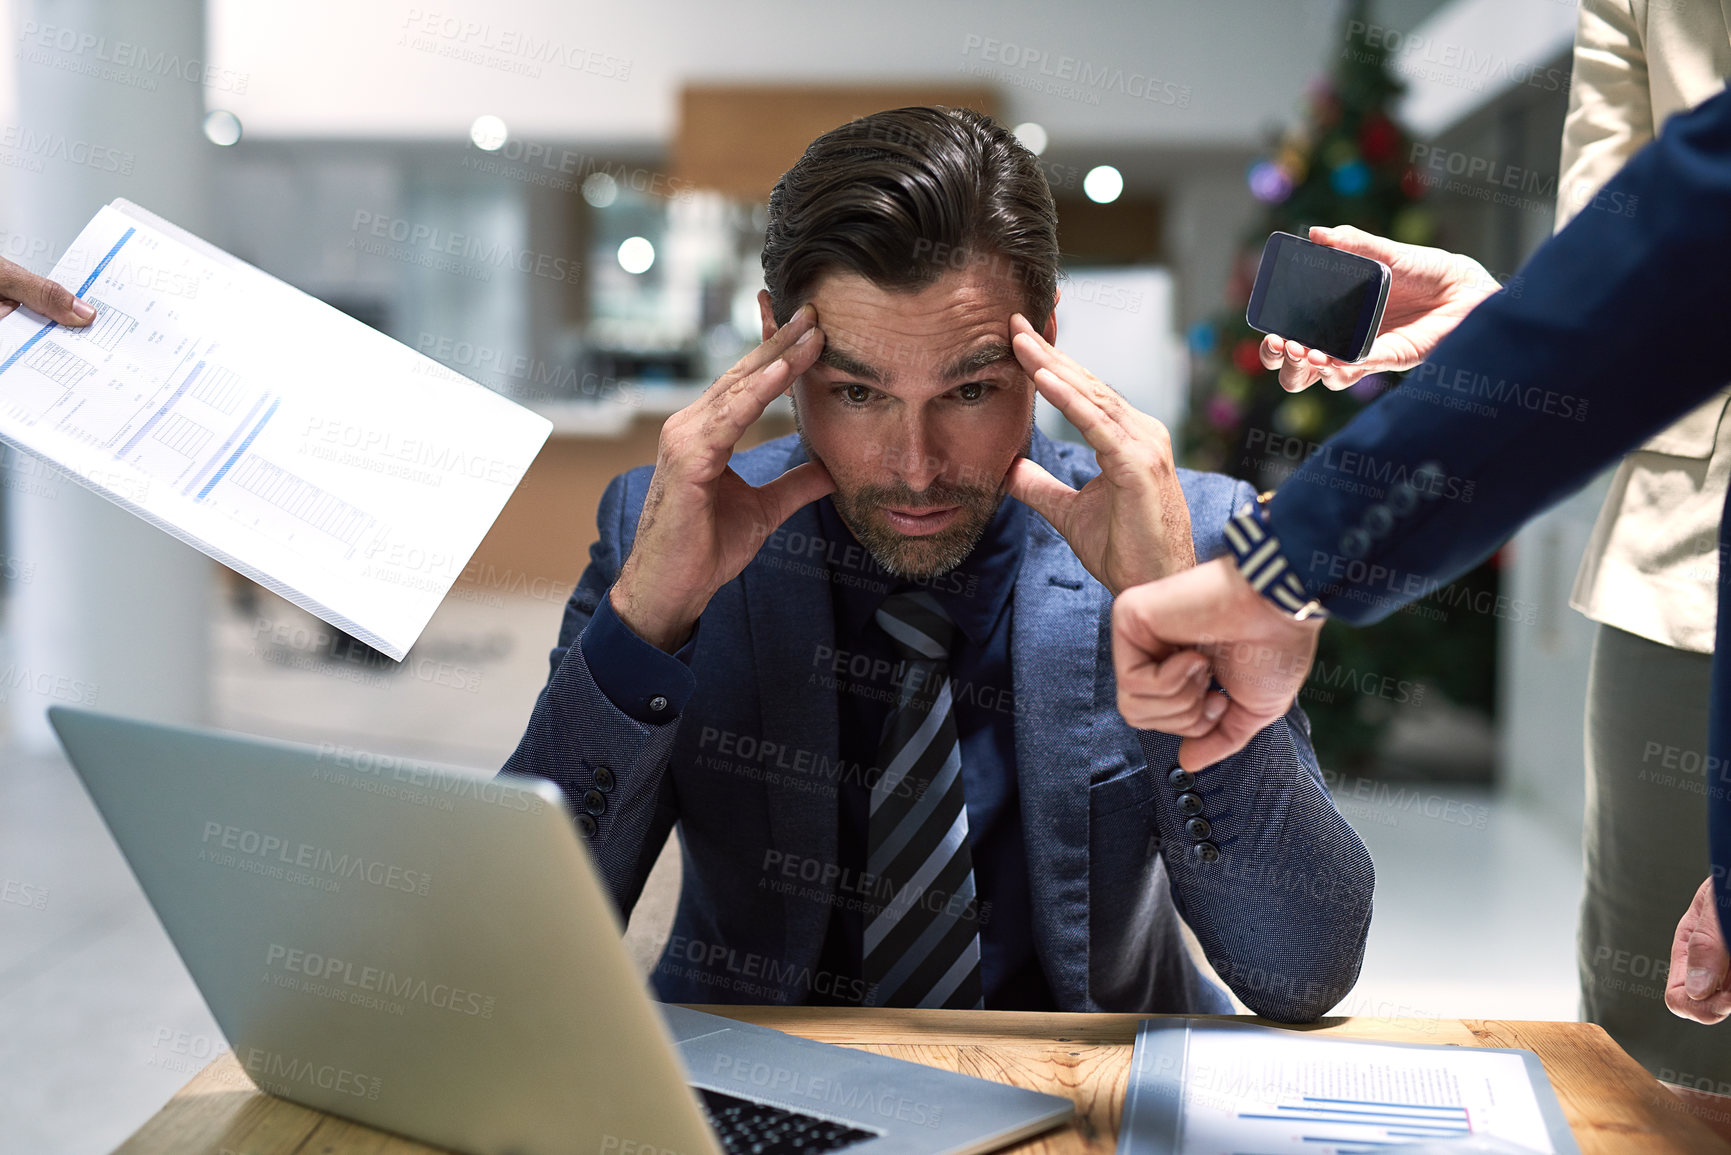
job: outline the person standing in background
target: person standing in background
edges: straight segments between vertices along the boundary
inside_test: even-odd
[[[1585,729],[1586,805],[1583,841],[1585,884],[1577,946],[1583,1018],[1600,1026],[1658,1078],[1731,1086],[1731,1047],[1667,1011],[1661,977],[1672,951],[1675,917],[1700,887],[1699,858],[1676,850],[1706,844],[1709,679],[1716,621],[1719,524],[1731,473],[1731,432],[1723,423],[1731,389],[1722,390],[1628,454],[1617,469],[1577,574],[1570,605],[1598,623],[1590,665]],[[1558,181],[1557,230],[1587,207],[1603,208],[1601,188],[1670,118],[1718,94],[1731,72],[1731,5],[1650,0],[1581,0]],[[1473,261],[1440,251],[1403,246],[1350,229],[1315,230],[1310,238],[1429,275],[1407,278],[1408,303],[1391,296],[1385,331],[1370,359],[1349,365],[1272,336],[1263,343],[1263,361],[1290,391],[1316,382],[1342,389],[1372,371],[1413,367],[1496,285]]]
[[[1619,982],[1618,959],[1668,959],[1676,916],[1700,884],[1699,856],[1675,853],[1677,845],[1703,846],[1707,831],[1706,795],[1687,788],[1705,783],[1710,671],[1716,621],[1719,525],[1731,472],[1731,431],[1722,426],[1731,390],[1724,389],[1624,458],[1615,474],[1578,570],[1570,605],[1599,623],[1592,650],[1586,716],[1585,886],[1577,951],[1584,1019],[1603,1026],[1621,1046],[1657,1076],[1731,1085],[1731,1046],[1666,1010],[1663,994],[1641,993],[1652,983]],[[1672,114],[1693,107],[1721,90],[1731,69],[1731,27],[1722,4],[1581,0],[1559,177],[1557,228],[1591,205],[1602,187]]]

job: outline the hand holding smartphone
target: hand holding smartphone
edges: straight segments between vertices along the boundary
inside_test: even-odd
[[[1390,268],[1385,263],[1276,231],[1266,242],[1246,313],[1246,321],[1253,329],[1292,340],[1346,362],[1359,362],[1368,355],[1380,327],[1392,280]]]

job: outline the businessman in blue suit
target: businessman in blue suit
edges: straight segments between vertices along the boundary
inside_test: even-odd
[[[867,116],[819,137],[778,184],[770,200],[761,304],[764,343],[662,428],[656,463],[613,479],[601,502],[591,561],[567,607],[549,678],[507,771],[547,777],[563,788],[623,916],[628,916],[672,827],[681,830],[683,885],[672,934],[653,976],[665,1000],[1145,1011],[1229,1011],[1229,1000],[1188,959],[1178,921],[1189,923],[1214,969],[1252,1009],[1284,1022],[1314,1020],[1349,991],[1361,963],[1374,877],[1367,851],[1327,797],[1299,708],[1269,719],[1232,758],[1183,770],[1172,734],[1130,728],[1119,715],[1108,646],[1113,595],[1222,552],[1222,527],[1248,486],[1175,468],[1166,431],[1055,348],[1056,210],[1036,160],[1000,125],[969,111],[914,108]],[[776,396],[792,396],[799,433],[736,455],[736,442]],[[1089,445],[1056,444],[1033,429],[1036,389],[1067,415]]]
[[[1564,497],[1731,379],[1731,346],[1724,324],[1731,293],[1731,91],[1678,116],[1519,270],[1521,293],[1497,292],[1451,326],[1446,305],[1451,280],[1432,249],[1406,273],[1438,290],[1431,331],[1399,366],[1417,370],[1322,446],[1272,497],[1241,510],[1228,526],[1229,556],[1124,592],[1114,607],[1115,661],[1122,711],[1129,722],[1185,735],[1180,762],[1193,767],[1225,758],[1289,707],[1309,667],[1323,613],[1356,624],[1375,621],[1476,564],[1526,520]],[[1680,1017],[1715,1025],[1731,1015],[1731,795],[1731,536],[1728,516],[1720,521],[1718,604],[1706,770],[1711,863],[1674,936],[1665,1002]],[[1270,344],[1264,359],[1290,389],[1347,370],[1313,351]],[[1331,486],[1344,460],[1377,460],[1387,485]],[[1189,676],[1210,670],[1223,694]],[[1470,481],[1471,503],[1453,498]]]

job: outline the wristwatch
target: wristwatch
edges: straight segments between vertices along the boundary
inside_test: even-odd
[[[1328,616],[1318,599],[1308,595],[1281,550],[1279,541],[1270,528],[1267,504],[1274,494],[1272,490],[1262,493],[1242,507],[1225,526],[1225,536],[1234,557],[1237,568],[1255,590],[1296,621]]]

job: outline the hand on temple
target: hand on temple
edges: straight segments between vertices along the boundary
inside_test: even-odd
[[[1404,244],[1347,226],[1311,227],[1309,240],[1383,262],[1391,268],[1391,284],[1379,334],[1365,360],[1349,363],[1276,335],[1265,336],[1259,351],[1264,368],[1278,370],[1281,387],[1294,393],[1320,381],[1329,389],[1340,390],[1375,372],[1410,369],[1423,361],[1469,312],[1500,287],[1477,260],[1441,249]]]
[[[1178,479],[1169,432],[1160,421],[1139,411],[1112,388],[1049,343],[1024,315],[1015,315],[1010,326],[1014,353],[1039,392],[1075,426],[1096,454],[1101,472],[1076,491],[1028,457],[1017,457],[1006,476],[1006,492],[1042,514],[1073,548],[1084,567],[1115,595],[1126,588],[1193,567],[1195,558],[1188,508]]]
[[[642,509],[633,546],[608,596],[617,615],[637,636],[670,653],[689,636],[714,593],[744,570],[771,533],[796,510],[834,490],[834,483],[823,464],[811,460],[760,486],[750,486],[731,468],[730,460],[746,430],[793,381],[816,362],[825,341],[813,305],[806,304],[681,411],[668,418],[661,431],[655,466]]]

